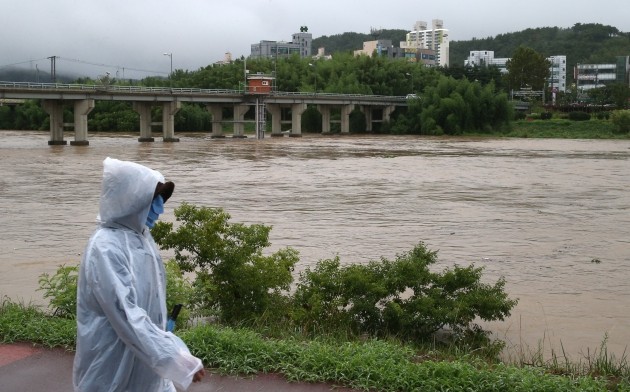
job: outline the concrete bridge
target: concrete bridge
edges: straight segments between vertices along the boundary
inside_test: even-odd
[[[388,121],[396,106],[407,106],[406,97],[367,95],[313,93],[272,92],[267,94],[256,94],[235,90],[181,88],[161,88],[134,86],[61,84],[14,82],[0,82],[0,100],[15,100],[36,99],[41,100],[43,108],[50,115],[50,134],[49,145],[64,145],[64,127],[73,126],[75,139],[70,145],[88,145],[88,116],[98,100],[121,101],[131,102],[135,111],[139,114],[140,128],[139,142],[154,142],[151,130],[151,125],[162,125],[163,142],[176,142],[174,127],[174,117],[183,102],[203,103],[212,116],[212,137],[225,137],[223,128],[228,123],[233,123],[233,137],[244,137],[245,120],[245,115],[254,105],[257,138],[263,137],[267,113],[271,114],[271,136],[283,136],[282,123],[291,123],[289,136],[300,137],[302,115],[309,105],[315,105],[322,116],[322,134],[331,131],[331,112],[336,109],[340,114],[341,133],[349,133],[349,115],[358,107],[365,115],[368,131],[372,131],[373,123]],[[67,103],[73,105],[74,123],[63,123],[63,108]],[[151,123],[151,110],[153,106],[162,106],[162,123]],[[233,120],[223,120],[223,108],[230,108],[233,112]],[[282,120],[283,110],[291,116],[290,120]]]

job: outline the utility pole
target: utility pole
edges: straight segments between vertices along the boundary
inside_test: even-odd
[[[173,60],[172,58],[173,54],[172,52],[166,53],[167,52],[163,53],[164,56],[168,56],[170,59],[170,68],[169,81],[169,85],[172,89],[173,68]]]
[[[56,83],[56,60],[57,56],[51,56],[47,58],[51,60],[51,81],[52,83]]]

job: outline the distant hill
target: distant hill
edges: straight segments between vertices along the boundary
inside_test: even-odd
[[[394,47],[399,47],[401,41],[405,41],[408,30],[396,29],[387,29],[373,30],[369,34],[350,32],[334,35],[321,37],[313,39],[312,44],[313,52],[317,53],[317,48],[324,47],[327,55],[339,52],[350,52],[363,49],[363,42],[368,41],[372,41],[382,39],[391,40]]]
[[[51,77],[49,72],[32,70],[14,67],[9,67],[5,68],[0,68],[0,80],[12,82],[30,82],[51,83]],[[56,75],[57,83],[69,83],[77,79],[79,75],[58,74]]]
[[[576,63],[610,63],[615,62],[615,56],[630,56],[630,33],[621,32],[615,27],[598,24],[576,24],[570,28],[546,27],[542,28],[528,29],[518,32],[503,34],[482,39],[475,39],[467,41],[451,41],[450,46],[450,60],[451,66],[462,66],[470,51],[475,50],[490,50],[495,52],[495,57],[511,57],[515,50],[521,45],[532,48],[546,57],[557,55],[567,55],[568,69],[572,69]]]
[[[630,55],[630,33],[621,32],[615,27],[598,24],[584,24],[578,23],[570,28],[547,27],[523,30],[519,32],[508,33],[486,38],[450,42],[450,60],[451,66],[463,66],[464,62],[472,50],[490,50],[495,52],[495,57],[511,57],[514,51],[521,45],[532,48],[546,57],[556,55],[566,55],[569,70],[577,63],[599,63],[614,62],[616,56]],[[328,54],[351,51],[362,49],[364,41],[370,41],[380,39],[390,39],[394,46],[399,46],[400,41],[404,41],[408,30],[400,29],[382,29],[366,34],[350,32],[313,39],[313,50],[323,46]]]

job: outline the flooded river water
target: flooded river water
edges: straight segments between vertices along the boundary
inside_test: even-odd
[[[177,186],[163,219],[173,221],[173,208],[182,202],[224,208],[235,222],[272,224],[272,249],[291,246],[302,254],[298,270],[339,254],[342,263],[361,263],[407,251],[420,241],[438,252],[439,267],[474,264],[485,268],[484,276],[490,283],[505,275],[509,295],[520,300],[508,321],[487,325],[499,338],[506,339],[511,347],[535,349],[540,345],[564,350],[574,358],[598,348],[607,333],[609,351],[621,357],[630,338],[630,141],[513,139],[441,139],[410,137],[372,136],[241,139],[212,139],[206,134],[183,134],[179,143],[138,143],[136,135],[90,134],[90,146],[47,146],[48,132],[0,131],[0,203],[2,230],[0,237],[0,295],[43,304],[37,281],[39,274],[54,272],[59,265],[78,263],[97,214],[103,159],[108,156],[142,163],[159,170]]]

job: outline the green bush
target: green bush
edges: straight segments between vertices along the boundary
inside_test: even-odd
[[[525,112],[521,111],[514,111],[514,120],[524,120],[527,116],[527,114]]]
[[[600,120],[608,120],[610,117],[610,112],[606,111],[600,111],[595,114],[595,117]]]
[[[617,110],[612,112],[612,121],[616,128],[617,132],[622,133],[630,133],[630,110]]]
[[[480,330],[473,322],[477,319],[486,320],[504,320],[518,301],[509,299],[503,289],[506,281],[502,278],[492,286],[480,282],[482,269],[471,266],[463,268],[458,266],[439,273],[431,272],[429,267],[437,261],[436,253],[428,250],[420,243],[413,250],[398,256],[393,262],[384,258],[365,265],[353,265],[341,266],[338,259],[320,261],[314,269],[307,269],[301,276],[295,294],[295,317],[299,324],[318,330],[334,328],[339,325],[351,327],[355,333],[366,333],[372,335],[395,335],[412,339],[425,338],[447,326],[459,335]]]
[[[580,111],[574,111],[568,113],[568,119],[574,121],[587,121],[591,119],[591,115],[589,113]]]
[[[541,120],[550,120],[552,118],[553,114],[550,112],[543,112],[539,114],[541,115],[540,116]]]
[[[503,290],[505,282],[502,277],[493,285],[481,283],[482,269],[473,266],[448,268],[440,273],[430,271],[429,267],[437,262],[436,253],[428,250],[422,243],[391,261],[384,258],[364,265],[354,264],[342,266],[339,259],[318,261],[314,269],[304,270],[294,293],[288,292],[293,281],[292,272],[298,260],[298,252],[290,248],[281,249],[267,257],[262,251],[268,244],[269,226],[228,223],[230,216],[221,209],[200,208],[184,203],[175,210],[176,220],[183,223],[174,231],[172,223],[158,222],[151,232],[162,249],[175,249],[175,259],[166,263],[168,311],[177,303],[185,304],[177,325],[184,325],[192,313],[201,316],[215,315],[227,323],[257,322],[293,325],[306,332],[320,332],[366,334],[373,336],[395,335],[408,339],[423,339],[443,328],[449,328],[459,336],[471,337],[470,333],[484,335],[474,320],[504,320],[518,301],[509,298]],[[55,275],[42,274],[39,285],[57,316],[72,318],[76,311],[77,266],[61,266]],[[184,276],[183,272],[195,272],[192,283]]]
[[[53,315],[58,317],[65,318],[74,319],[76,315],[78,275],[79,267],[78,265],[71,266],[61,265],[52,276],[47,273],[40,275],[39,280],[39,286],[38,290],[44,291],[44,298],[49,299],[49,303],[48,307],[53,310]],[[166,285],[167,309],[169,312],[175,304],[188,304],[192,291],[191,283],[184,277],[176,263],[168,261],[165,265],[167,287]],[[185,325],[189,317],[189,312],[184,305],[177,321],[177,325]]]
[[[190,301],[193,294],[193,290],[191,282],[185,277],[178,265],[174,260],[170,260],[165,263],[166,279],[166,304],[169,314],[176,304],[183,304],[176,322],[177,327],[185,326],[189,321],[191,312],[190,307]]]
[[[298,260],[298,253],[294,249],[284,248],[268,256],[263,255],[263,249],[270,245],[268,238],[271,227],[258,224],[250,226],[229,222],[230,215],[221,209],[197,207],[184,203],[175,210],[176,220],[182,224],[174,231],[172,223],[158,222],[152,230],[153,236],[162,249],[174,249],[175,259],[183,272],[196,272],[193,284],[194,291],[192,305],[199,315],[218,315],[223,321],[230,322],[250,321],[264,314],[279,312],[286,308],[286,298],[283,294],[289,291],[292,280],[292,272]]]
[[[57,270],[55,274],[51,276],[48,272],[39,276],[39,290],[44,291],[44,299],[49,298],[49,306],[53,311],[54,315],[65,318],[74,318],[76,315],[77,297],[78,265],[72,266],[61,265]]]

